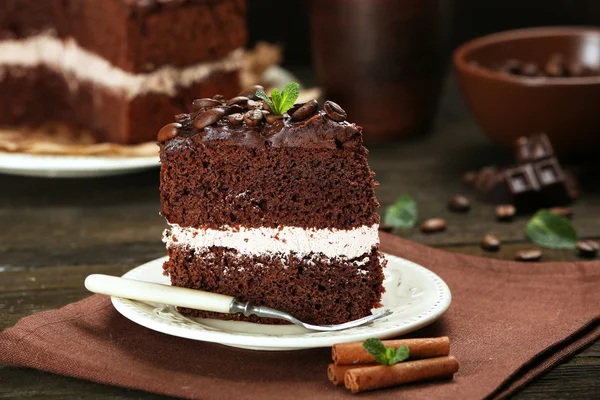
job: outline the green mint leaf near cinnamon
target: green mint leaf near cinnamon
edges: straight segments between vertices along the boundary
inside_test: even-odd
[[[265,101],[269,106],[274,114],[278,115],[282,115],[291,108],[292,108],[299,95],[300,87],[298,83],[294,82],[289,82],[284,88],[281,93],[276,87],[271,92],[271,97],[267,96],[263,90],[259,90],[256,92],[256,96]]]
[[[409,350],[407,346],[401,346],[397,349],[390,347],[386,348],[382,341],[376,338],[370,338],[363,342],[363,346],[366,351],[373,356],[378,363],[384,365],[393,365],[399,362],[401,362],[409,358]]]
[[[414,227],[418,218],[418,211],[416,202],[408,195],[403,195],[397,199],[393,204],[386,208],[384,215],[384,223],[392,226],[398,229],[408,229]]]
[[[563,216],[555,214],[547,210],[544,209],[537,211],[527,224],[525,234],[528,239],[539,246],[547,248],[558,249],[575,249],[577,241],[577,233],[569,220]]]

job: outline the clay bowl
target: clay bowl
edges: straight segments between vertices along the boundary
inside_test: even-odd
[[[493,141],[506,148],[511,148],[518,137],[538,132],[546,132],[554,146],[556,153],[563,155],[572,155],[600,149],[600,76],[552,78],[515,76],[493,70],[485,66],[498,65],[508,59],[531,61],[543,67],[553,54],[562,54],[567,61],[579,63],[592,70],[600,70],[600,29],[581,27],[553,27],[517,30],[498,33],[472,40],[455,50],[453,58],[461,90],[474,117]]]

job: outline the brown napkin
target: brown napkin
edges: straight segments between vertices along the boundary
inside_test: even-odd
[[[600,337],[600,262],[521,264],[448,253],[383,234],[382,249],[426,266],[444,279],[452,290],[453,302],[447,313],[433,325],[416,332],[412,336],[450,336],[451,352],[459,360],[460,370],[453,381],[417,384],[368,393],[360,397],[383,398],[402,393],[403,398],[475,399],[486,397],[501,398],[514,391],[541,373]],[[331,386],[326,379],[326,367],[331,357],[329,348],[289,352],[257,352],[173,337],[146,329],[127,320],[114,310],[107,297],[96,295],[54,311],[42,312],[23,319],[0,335],[0,363],[34,368],[102,383],[187,398],[214,399],[242,398],[247,399],[332,399],[353,397],[345,389]]]

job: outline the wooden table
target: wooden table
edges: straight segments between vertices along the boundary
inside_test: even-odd
[[[21,318],[39,311],[53,309],[89,296],[83,286],[83,280],[89,273],[121,274],[142,263],[166,254],[160,238],[166,222],[159,216],[158,170],[128,176],[71,180],[26,178],[0,175],[0,326],[0,330],[13,325]],[[523,238],[526,217],[511,223],[495,222],[493,206],[474,200],[472,210],[466,215],[449,213],[446,209],[447,200],[454,193],[473,194],[461,184],[462,172],[492,163],[510,160],[512,155],[500,151],[488,142],[467,112],[454,82],[450,80],[432,133],[405,143],[370,149],[370,162],[381,184],[376,191],[382,206],[390,204],[397,196],[408,193],[418,202],[421,219],[440,216],[448,221],[448,230],[444,233],[427,236],[414,229],[399,233],[404,237],[450,251],[511,260],[517,250],[532,247]],[[32,370],[0,367],[0,398],[33,398],[56,399],[94,397],[114,399],[134,398],[157,399],[155,395],[96,384]],[[600,344],[598,342],[530,384],[514,397],[522,399],[600,398]],[[595,169],[592,165],[578,166],[585,194],[574,206],[575,216],[573,222],[582,237],[598,239],[600,222],[600,188],[593,186]],[[485,233],[495,233],[504,243],[499,253],[484,253],[477,244]],[[575,252],[544,250],[544,260],[576,260]]]

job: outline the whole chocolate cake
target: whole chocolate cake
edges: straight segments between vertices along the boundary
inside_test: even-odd
[[[176,122],[164,127],[158,136],[162,166],[160,182],[162,213],[171,227],[163,233],[170,258],[163,266],[173,285],[235,296],[239,299],[289,312],[301,320],[318,324],[336,324],[370,315],[372,308],[380,306],[385,259],[378,251],[378,203],[374,195],[374,175],[369,168],[360,127],[345,121],[346,113],[335,103],[326,101],[321,112],[316,100],[295,105],[281,116],[271,110],[268,103],[256,96],[259,87],[252,87],[229,101],[219,97],[195,100],[196,113],[176,115]],[[279,321],[233,314],[218,314],[182,308],[183,313],[194,316],[271,323]]]
[[[238,73],[246,41],[245,0],[0,0],[0,128],[38,127],[47,124],[62,124],[75,131],[90,131],[97,140],[121,143],[134,143],[154,140],[155,132],[195,98],[218,92],[231,96],[239,91]]]

